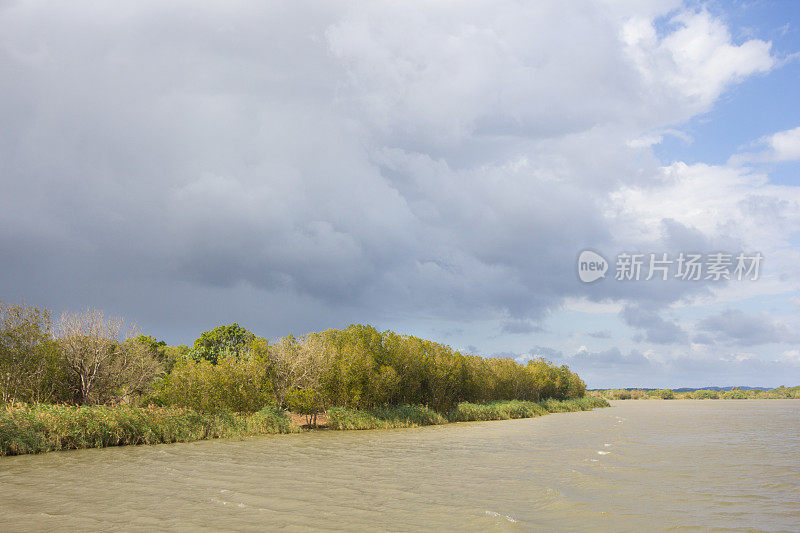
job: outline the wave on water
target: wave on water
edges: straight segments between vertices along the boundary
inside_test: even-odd
[[[501,518],[506,520],[512,523],[517,523],[518,521],[512,517],[495,512],[487,510],[486,509],[485,513],[488,517],[489,516],[496,518]]]

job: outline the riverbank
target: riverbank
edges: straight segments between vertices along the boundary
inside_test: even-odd
[[[253,436],[257,435],[300,432],[299,428],[283,413],[270,408],[251,414],[204,414],[181,408],[141,408],[125,406],[73,406],[38,404],[15,404],[0,408],[0,456],[28,454],[62,450],[116,446],[184,442],[208,439]]]
[[[204,414],[181,408],[141,408],[125,406],[72,406],[37,404],[13,404],[0,408],[0,456],[38,453],[61,450],[132,445],[170,443],[222,438],[238,438],[261,435],[301,432],[299,415],[268,408],[253,414]],[[478,404],[463,402],[444,415],[422,406],[399,406],[370,410],[332,408],[318,420],[323,423],[314,429],[354,430],[415,427],[469,421],[481,421],[529,418],[557,412],[585,411],[610,405],[602,398],[584,397],[575,399],[535,402],[513,401]]]
[[[522,401],[515,400],[481,403],[461,402],[447,414],[440,414],[424,406],[399,406],[370,410],[360,410],[340,408],[332,408],[327,411],[326,424],[319,427],[335,430],[358,430],[403,428],[473,421],[489,421],[541,417],[549,413],[585,411],[610,405],[605,399],[588,397],[563,400],[548,399],[540,402]]]

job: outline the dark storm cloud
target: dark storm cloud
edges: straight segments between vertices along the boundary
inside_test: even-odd
[[[504,318],[506,332],[534,332],[534,324],[569,297],[646,301],[663,306],[698,288],[671,284],[582,286],[574,277],[575,255],[585,247],[617,249],[641,244],[616,235],[607,196],[625,184],[647,186],[660,172],[652,152],[626,146],[630,137],[680,121],[708,108],[731,79],[770,66],[769,51],[757,42],[754,61],[720,71],[712,81],[683,74],[703,71],[694,65],[671,64],[683,81],[679,88],[661,82],[670,69],[637,63],[619,33],[629,15],[590,2],[445,6],[319,4],[242,5],[146,2],[105,4],[25,2],[0,4],[0,161],[0,250],[4,266],[0,289],[5,297],[64,309],[95,305],[139,319],[141,326],[188,340],[187,325],[239,320],[268,335],[395,316],[427,316],[437,319]],[[668,240],[703,239],[677,223],[666,223]],[[638,16],[651,17],[673,10],[656,2],[640,4]],[[643,51],[672,59],[670,49]]]

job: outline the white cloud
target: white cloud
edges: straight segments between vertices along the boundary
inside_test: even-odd
[[[800,126],[793,129],[776,133],[768,139],[768,143],[773,152],[773,160],[778,161],[788,161],[800,159]]]
[[[776,63],[770,53],[771,43],[753,38],[737,46],[733,44],[728,29],[721,20],[702,10],[698,12],[681,11],[670,20],[675,29],[662,37],[657,34],[653,18],[631,17],[622,28],[622,38],[627,47],[627,52],[637,67],[647,90],[663,98],[672,106],[679,104],[681,113],[677,118],[681,120],[688,117],[683,113],[694,114],[708,110],[727,86],[755,73],[769,71]]]
[[[800,159],[800,127],[797,128],[781,131],[760,139],[753,144],[757,146],[764,146],[763,150],[757,152],[736,154],[731,157],[730,164],[734,165],[743,163],[762,162],[781,162],[794,161]]]
[[[799,255],[788,240],[800,226],[800,190],[796,187],[770,184],[763,175],[741,167],[700,164],[688,165],[678,162],[663,169],[660,184],[648,186],[624,186],[612,194],[607,209],[607,219],[613,220],[613,233],[622,243],[655,246],[665,235],[665,221],[672,221],[692,230],[704,239],[702,251],[761,252],[765,258],[760,280],[747,285],[740,285],[735,288],[741,298],[761,294],[794,291],[799,280],[794,267]],[[693,246],[687,241],[679,251],[690,252]],[[711,288],[716,292],[728,290],[720,286]],[[681,242],[673,242],[672,247],[679,247]]]

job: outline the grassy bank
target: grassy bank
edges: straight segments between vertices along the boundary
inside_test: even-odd
[[[299,428],[283,413],[269,408],[250,415],[226,414],[202,414],[188,409],[174,408],[139,408],[124,406],[89,406],[79,407],[38,404],[17,404],[0,407],[0,456],[24,454],[60,450],[128,445],[185,442],[206,439],[298,432]]]
[[[182,408],[141,408],[125,406],[85,406],[81,407],[40,404],[15,404],[0,407],[0,456],[39,453],[49,451],[116,446],[184,442],[207,439],[300,432],[287,413],[270,408],[251,414],[205,414]],[[398,406],[369,410],[329,408],[327,428],[339,430],[356,430],[416,427],[454,422],[499,420],[536,417],[555,412],[583,411],[608,406],[608,402],[600,398],[585,397],[576,399],[531,402],[515,400],[480,404],[462,402],[445,416],[423,406]]]
[[[481,404],[476,404],[465,402],[459,404],[449,413],[448,419],[452,422],[500,420],[537,417],[550,413],[562,412],[585,411],[600,407],[609,407],[608,402],[600,398],[585,397],[576,399],[560,400],[549,399],[540,402],[518,401],[493,402]]]
[[[583,398],[563,400],[547,400],[539,402],[520,401],[516,400],[484,403],[479,404],[462,402],[444,416],[422,406],[408,406],[390,407],[374,410],[359,410],[336,408],[329,409],[329,428],[340,430],[397,428],[442,424],[452,422],[503,420],[538,417],[549,413],[582,411],[609,406],[608,402],[600,398],[584,397]]]
[[[447,423],[447,419],[438,413],[423,406],[396,406],[370,410],[362,410],[339,408],[332,408],[328,410],[329,420],[328,425],[329,429],[347,430],[380,429],[414,427]]]

